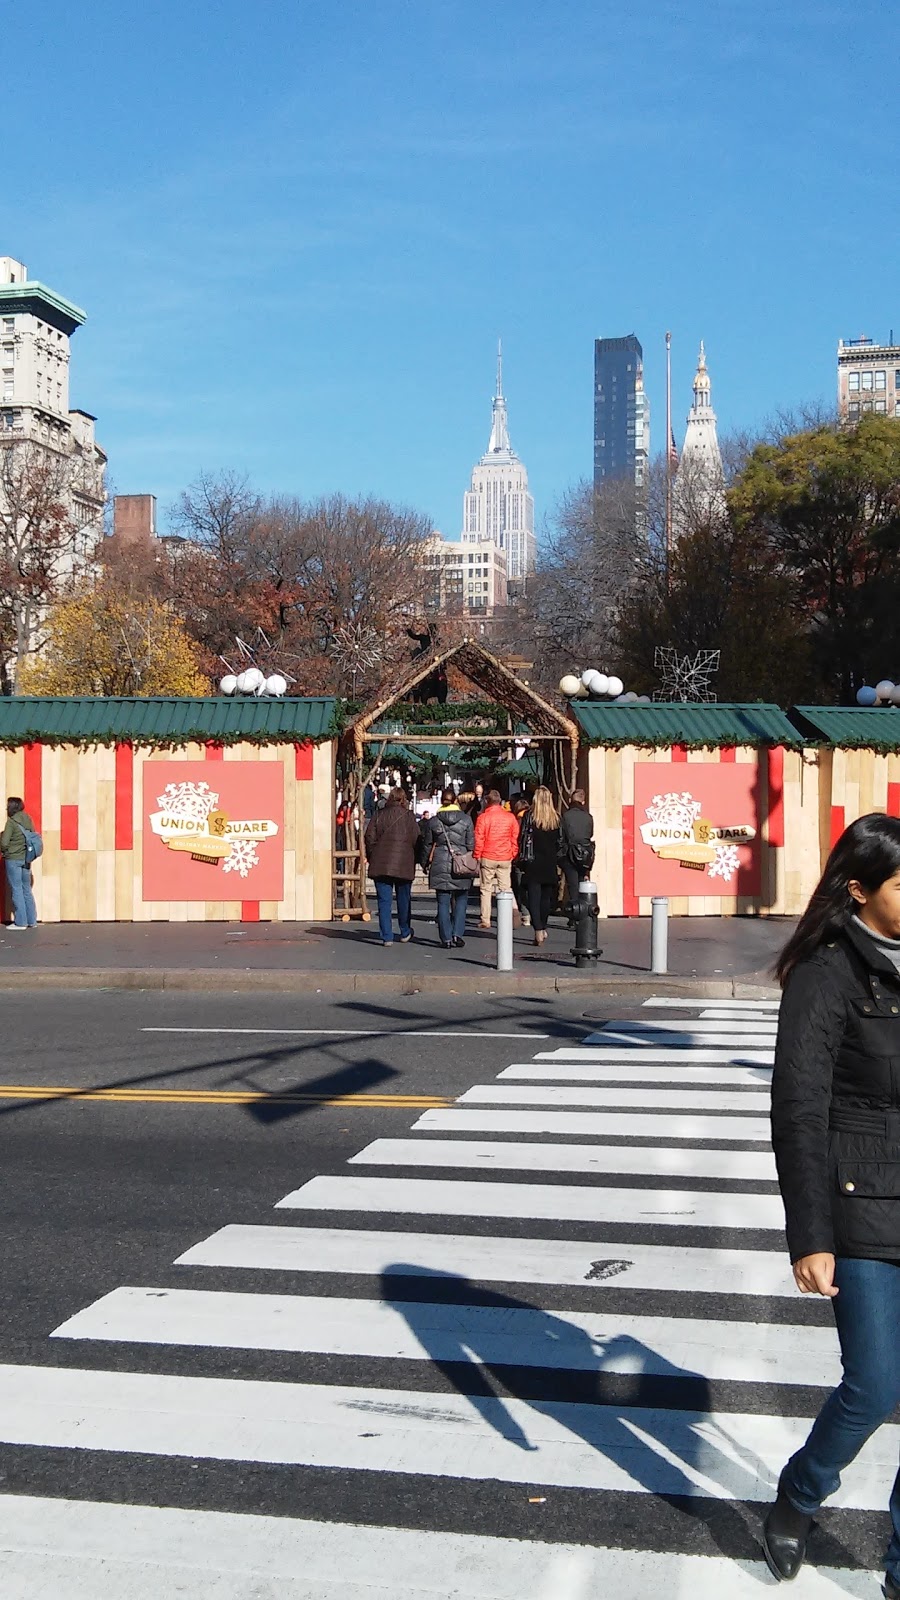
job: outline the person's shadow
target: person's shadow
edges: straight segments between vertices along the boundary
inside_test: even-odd
[[[713,1420],[709,1379],[677,1365],[632,1336],[614,1333],[597,1339],[577,1325],[516,1298],[481,1287],[462,1276],[404,1263],[394,1263],[382,1270],[381,1297],[401,1315],[432,1362],[456,1390],[466,1396],[485,1423],[515,1447],[540,1455],[543,1417],[567,1429],[608,1460],[629,1480],[614,1487],[641,1489],[706,1526],[708,1537],[726,1556],[760,1561],[758,1502],[774,1499],[777,1479],[768,1466],[734,1436],[720,1419]],[[818,1560],[832,1567],[859,1565],[829,1529],[815,1532]],[[511,1411],[508,1399],[527,1403],[535,1415],[534,1439],[519,1403]],[[531,1481],[542,1482],[539,1458]]]
[[[540,1449],[529,1437],[518,1406],[514,1415],[498,1390],[567,1428],[617,1466],[635,1484],[655,1494],[682,1497],[725,1490],[734,1499],[754,1499],[774,1491],[775,1482],[767,1467],[710,1419],[710,1382],[702,1375],[677,1366],[628,1334],[596,1339],[575,1324],[512,1297],[477,1287],[461,1276],[398,1263],[382,1272],[382,1297],[400,1313],[435,1366],[501,1436],[526,1451]],[[405,1299],[401,1284],[411,1293],[410,1278],[422,1283],[426,1298]]]

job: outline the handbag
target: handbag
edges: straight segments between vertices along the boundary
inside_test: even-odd
[[[534,857],[533,820],[529,810],[521,822],[517,860],[519,864],[526,865],[533,863]]]
[[[582,870],[590,870],[594,864],[595,854],[595,846],[593,841],[571,841],[568,846],[568,859],[573,865]]]

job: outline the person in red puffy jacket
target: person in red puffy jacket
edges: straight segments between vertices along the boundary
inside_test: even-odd
[[[474,854],[480,865],[481,883],[481,928],[489,928],[491,924],[492,893],[511,889],[511,865],[518,855],[519,825],[517,818],[504,808],[498,791],[492,789],[488,794],[485,808],[476,819]]]

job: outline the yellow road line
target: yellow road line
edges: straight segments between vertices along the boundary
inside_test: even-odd
[[[418,1109],[443,1107],[452,1103],[448,1097],[375,1094],[353,1094],[332,1096],[300,1093],[270,1093],[255,1091],[227,1091],[175,1089],[81,1088],[65,1086],[0,1085],[0,1100],[41,1100],[70,1099],[136,1103],[210,1104],[225,1105],[287,1104],[366,1108]]]

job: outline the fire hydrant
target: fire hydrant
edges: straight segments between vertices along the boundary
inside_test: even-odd
[[[602,950],[598,946],[598,924],[599,911],[597,886],[589,881],[581,881],[579,885],[577,905],[574,909],[575,923],[575,944],[571,952],[574,956],[576,968],[581,968],[602,957]]]

